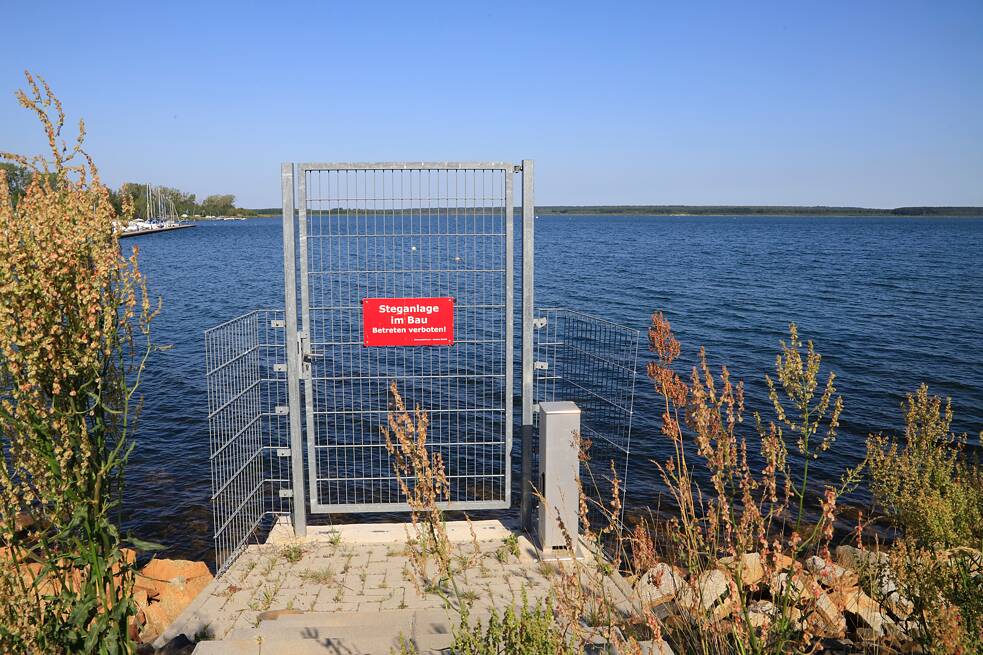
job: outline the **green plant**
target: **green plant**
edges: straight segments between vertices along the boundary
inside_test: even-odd
[[[289,544],[281,549],[280,554],[283,559],[291,563],[296,563],[302,559],[305,551],[300,544]]]
[[[531,606],[523,594],[523,602],[518,612],[511,606],[507,607],[501,615],[494,608],[486,623],[470,620],[466,612],[461,614],[459,626],[454,630],[454,640],[450,651],[462,655],[502,655],[525,654],[572,655],[578,651],[568,643],[554,619],[553,611],[549,604]]]
[[[306,569],[299,574],[301,579],[318,584],[325,585],[333,584],[337,581],[336,574],[331,566],[320,569]]]
[[[137,262],[136,248],[128,259],[122,255],[114,229],[121,220],[93,162],[83,148],[85,129],[82,121],[73,144],[61,140],[66,118],[61,105],[44,80],[26,74],[29,90],[17,92],[19,103],[40,119],[50,150],[47,158],[0,153],[1,157],[31,170],[30,181],[14,208],[4,170],[0,170],[0,599],[0,650],[6,653],[127,653],[135,647],[128,635],[128,623],[137,610],[131,598],[135,564],[112,518],[119,504],[138,399],[136,393],[147,357],[153,350],[149,328],[154,315]],[[28,516],[33,527],[23,528]]]
[[[965,456],[966,435],[958,436],[951,433],[952,411],[950,401],[930,395],[926,385],[921,385],[902,405],[906,427],[902,438],[888,438],[882,435],[870,435],[867,444],[871,475],[871,487],[875,497],[895,523],[899,534],[885,566],[873,574],[894,580],[898,594],[912,604],[907,633],[927,654],[983,652],[983,518],[983,472]]]
[[[902,439],[871,435],[867,444],[872,482],[871,487],[876,498],[899,526],[904,535],[922,545],[963,546],[980,547],[983,542],[983,472],[967,460],[964,453],[966,435],[956,436],[950,432],[952,417],[951,403],[947,400],[943,408],[941,397],[930,396],[927,385],[921,385],[914,394],[909,394],[903,406],[906,428]]]
[[[983,554],[978,550],[965,547],[943,550],[916,545],[913,541],[900,540],[892,547],[885,569],[877,572],[879,576],[889,576],[897,588],[896,594],[911,606],[905,623],[907,635],[926,653],[933,655],[956,653],[966,654],[983,652]]]
[[[519,546],[518,535],[511,533],[504,538],[500,547],[496,549],[494,555],[497,561],[504,564],[510,556],[517,559],[519,556]]]

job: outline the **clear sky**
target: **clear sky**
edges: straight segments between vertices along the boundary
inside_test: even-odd
[[[47,77],[73,117],[85,117],[90,131],[89,148],[111,186],[130,180],[166,184],[199,194],[235,193],[242,207],[278,206],[280,161],[536,160],[538,204],[690,204],[983,205],[983,0],[950,1],[610,2],[321,2],[133,2],[114,6],[97,2],[9,2],[0,13],[0,149],[37,153],[43,146],[40,133],[12,96],[26,67]]]

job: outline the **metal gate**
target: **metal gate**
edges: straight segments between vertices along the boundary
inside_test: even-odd
[[[408,509],[394,473],[381,430],[391,409],[389,386],[394,383],[410,407],[419,406],[429,413],[428,449],[442,455],[450,484],[449,509],[506,508],[510,505],[513,398],[513,179],[518,167],[505,163],[391,163],[379,164],[286,164],[283,169],[287,334],[292,443],[297,454],[301,443],[300,404],[302,381],[310,512],[335,513]],[[367,299],[427,299],[453,298],[453,345],[434,346],[367,346],[363,329],[363,302]],[[301,325],[291,309],[298,306],[292,272],[299,268]],[[304,480],[299,456],[294,456],[294,480]],[[294,199],[297,211],[297,263],[294,254]],[[295,516],[295,527],[302,533],[304,516]],[[302,504],[295,484],[295,507]]]

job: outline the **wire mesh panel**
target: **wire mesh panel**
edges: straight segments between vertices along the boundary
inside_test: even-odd
[[[581,409],[581,438],[588,441],[589,461],[582,465],[581,475],[585,493],[596,501],[609,507],[613,496],[612,463],[621,484],[619,501],[623,501],[630,447],[631,425],[640,331],[602,319],[569,310],[552,308],[538,311],[539,320],[536,331],[534,380],[536,401],[574,401]]]
[[[257,310],[205,331],[206,383],[208,397],[213,516],[217,567],[220,572],[230,564],[252,537],[256,536],[269,520],[280,514],[290,514],[290,500],[281,494],[280,489],[290,489],[286,386],[286,359],[284,341],[284,315],[283,311]]]
[[[512,166],[508,164],[301,165],[298,183],[300,222],[301,296],[309,478],[312,511],[333,513],[407,509],[381,431],[391,408],[390,385],[394,383],[411,408],[417,406],[429,413],[428,450],[442,456],[450,484],[448,508],[507,508],[509,500],[512,417]],[[366,346],[363,328],[363,300],[453,298],[453,344],[436,346]]]

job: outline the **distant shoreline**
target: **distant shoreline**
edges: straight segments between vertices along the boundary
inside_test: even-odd
[[[819,216],[842,217],[983,217],[983,207],[945,207],[939,206],[879,208],[813,206],[697,206],[675,205],[618,205],[614,206],[536,206],[536,215],[543,215],[681,216]],[[250,210],[251,217],[278,216],[283,212],[279,207]],[[518,206],[515,211],[518,216],[521,210]],[[363,209],[364,213],[377,213],[372,210],[367,211]],[[464,212],[473,208],[459,208]],[[378,210],[387,213],[394,210]]]

